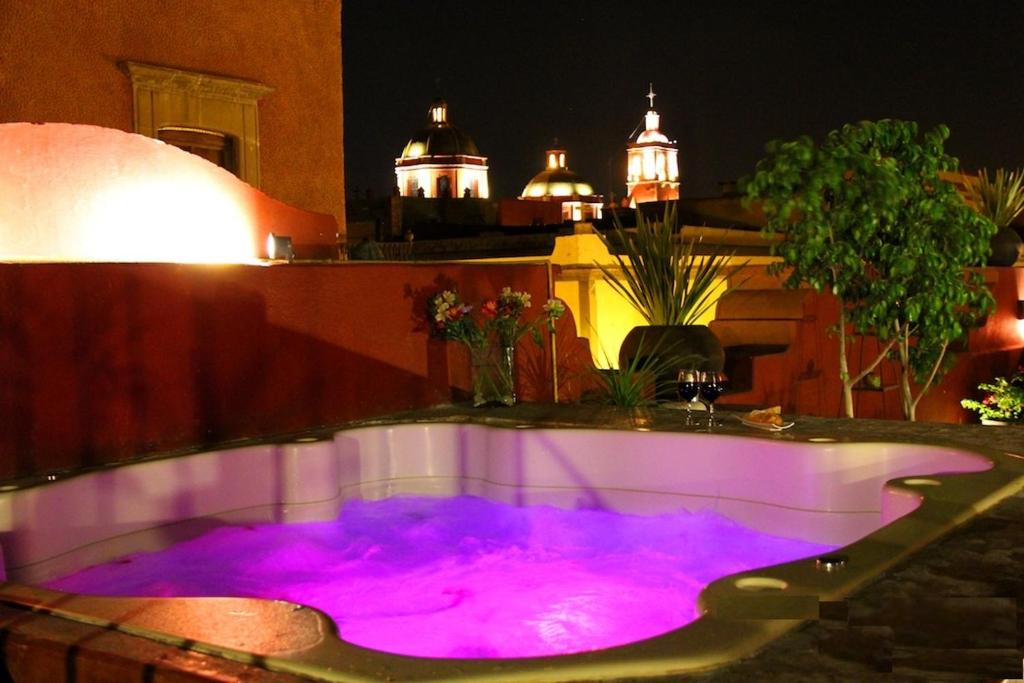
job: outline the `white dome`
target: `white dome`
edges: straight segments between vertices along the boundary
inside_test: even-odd
[[[638,135],[637,139],[637,143],[647,143],[654,142],[669,143],[669,139],[664,134],[657,130],[645,130]]]

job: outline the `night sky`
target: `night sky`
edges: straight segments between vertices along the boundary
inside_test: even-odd
[[[345,0],[343,10],[346,181],[350,189],[386,194],[394,184],[393,162],[413,132],[426,125],[428,105],[439,94],[449,102],[449,121],[471,134],[490,163],[491,197],[515,196],[543,165],[543,152],[556,136],[568,152],[568,165],[604,193],[624,194],[625,143],[646,112],[648,81],[653,82],[663,131],[679,143],[683,196],[718,195],[718,182],[750,174],[769,140],[809,134],[817,139],[845,123],[865,119],[904,118],[928,127],[945,122],[953,132],[946,148],[968,169],[1024,166],[1024,2],[760,2],[586,1],[511,2],[436,0],[403,1]]]

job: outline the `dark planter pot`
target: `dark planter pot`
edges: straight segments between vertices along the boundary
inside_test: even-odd
[[[989,266],[1012,266],[1019,256],[1023,241],[1014,228],[1008,226],[1000,228],[990,242],[992,251],[987,262]]]
[[[684,325],[680,326],[637,326],[628,333],[619,350],[619,368],[630,366],[635,358],[656,357],[667,361],[671,369],[656,378],[656,397],[661,400],[674,400],[676,396],[676,378],[679,369],[692,369],[721,372],[724,365],[724,351],[719,341],[706,325]]]

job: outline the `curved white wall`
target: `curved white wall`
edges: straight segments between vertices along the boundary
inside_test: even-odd
[[[145,136],[95,126],[58,123],[0,123],[0,260],[19,261],[242,263],[254,261],[260,253],[253,204],[257,195],[268,198],[230,173],[194,155]]]

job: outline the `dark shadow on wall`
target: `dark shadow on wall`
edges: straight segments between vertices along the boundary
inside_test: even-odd
[[[33,374],[27,366],[30,350],[31,331],[19,323],[17,312],[21,309],[20,302],[27,300],[24,278],[21,272],[15,272],[0,281],[0,368],[5,376],[0,384],[0,434],[4,447],[2,470],[7,473],[31,472],[33,468],[31,425],[35,424],[35,403],[30,399],[34,395]]]
[[[0,480],[121,461],[154,452],[215,446],[235,440],[304,430],[368,416],[450,402],[460,381],[450,365],[458,360],[457,350],[409,325],[416,300],[404,299],[405,293],[434,286],[439,266],[383,264],[373,272],[342,266],[265,268],[248,266],[197,267],[168,264],[0,264],[0,423]],[[440,267],[443,276],[461,284],[472,298],[496,290],[496,282],[532,289],[540,300],[545,279],[543,267],[450,265]]]

